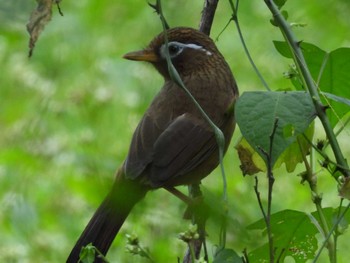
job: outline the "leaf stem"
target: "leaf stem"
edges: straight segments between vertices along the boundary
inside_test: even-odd
[[[238,14],[239,0],[236,0],[236,5],[233,4],[232,0],[229,0],[230,5],[233,12],[231,19],[232,20],[233,20],[236,26],[239,36],[241,42],[244,50],[247,56],[249,61],[252,66],[258,77],[262,83],[266,90],[271,91],[271,90],[257,67],[254,62],[254,61],[251,56],[247,46],[244,39],[243,34],[241,30],[240,25],[238,18]]]

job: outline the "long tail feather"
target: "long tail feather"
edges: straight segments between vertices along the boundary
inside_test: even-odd
[[[82,247],[88,245],[90,242],[94,246],[104,255],[107,253],[113,241],[134,205],[144,197],[147,191],[145,188],[133,181],[122,179],[122,176],[118,176],[112,190],[99,207],[91,219],[72,250],[67,260],[67,263],[75,263],[79,261],[79,255]],[[94,262],[103,262],[100,258],[96,258]]]

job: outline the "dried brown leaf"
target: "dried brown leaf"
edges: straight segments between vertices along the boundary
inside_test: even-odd
[[[242,139],[235,145],[235,147],[238,153],[241,164],[240,167],[242,171],[244,176],[247,175],[253,175],[261,171],[265,171],[265,166],[263,161],[256,151],[252,148],[244,138],[240,138]]]
[[[52,4],[57,2],[54,0],[37,0],[38,4],[36,8],[31,14],[29,21],[27,24],[27,31],[28,31],[30,35],[29,46],[29,57],[31,57],[36,43],[38,39],[40,34],[51,19],[52,15]]]

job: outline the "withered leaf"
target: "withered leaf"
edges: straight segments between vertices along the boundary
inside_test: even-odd
[[[31,57],[32,56],[35,45],[38,39],[40,34],[51,19],[52,15],[52,5],[55,4],[59,4],[57,3],[61,1],[53,0],[37,0],[38,5],[37,6],[33,11],[31,14],[29,21],[27,24],[27,31],[28,31],[30,35],[29,46],[29,57]]]
[[[244,176],[247,175],[253,175],[261,171],[265,171],[265,166],[263,161],[256,151],[250,146],[246,140],[242,137],[235,146],[236,151],[237,150],[241,164],[240,167],[242,171]]]

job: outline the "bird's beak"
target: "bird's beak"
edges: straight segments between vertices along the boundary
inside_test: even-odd
[[[158,57],[154,52],[154,51],[149,49],[146,49],[142,50],[130,52],[124,55],[123,58],[130,60],[139,61],[153,62],[157,62],[158,61]]]

